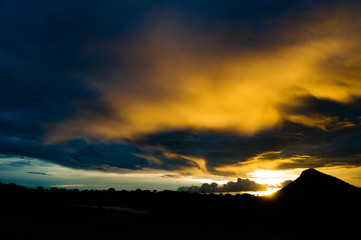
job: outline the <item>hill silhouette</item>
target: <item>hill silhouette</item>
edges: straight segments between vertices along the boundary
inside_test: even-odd
[[[325,174],[321,172],[311,168],[302,172],[300,176],[295,180],[274,194],[277,199],[288,200],[294,200],[303,201],[306,199],[311,199],[314,201],[322,201],[326,199],[329,201],[337,200],[339,201],[343,200],[348,201],[353,200],[353,198],[359,197],[361,191],[360,188],[356,187],[337,178],[330,175]]]
[[[361,212],[361,189],[345,182],[337,178],[323,173],[314,169],[309,169],[302,172],[298,178],[280,190],[273,195],[275,214],[279,214],[282,219],[287,218],[292,221],[286,226],[293,232],[300,230],[319,233],[326,230],[333,232],[340,238],[345,238],[346,234],[351,232],[355,232],[358,227],[358,222],[357,217]],[[351,239],[357,239],[350,237],[353,234],[349,234],[346,238]],[[345,236],[340,232],[344,231]]]

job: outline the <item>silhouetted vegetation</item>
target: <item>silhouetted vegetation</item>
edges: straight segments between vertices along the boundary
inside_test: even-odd
[[[358,218],[361,211],[361,196],[360,189],[324,174],[311,171],[304,174],[298,179],[288,185],[273,197],[267,198],[245,194],[232,196],[228,194],[223,195],[168,191],[143,191],[139,189],[132,191],[116,191],[113,187],[106,190],[68,190],[55,188],[47,189],[40,187],[33,189],[26,188],[15,184],[0,184],[1,225],[4,233],[12,234],[11,239],[149,239],[222,239],[230,238],[245,239],[321,239],[329,237],[339,236],[345,239],[345,233],[351,236],[357,232],[359,224]]]

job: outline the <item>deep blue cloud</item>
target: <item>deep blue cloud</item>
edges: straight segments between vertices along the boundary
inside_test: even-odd
[[[250,158],[255,157],[263,153],[274,152],[280,152],[267,154],[265,158],[269,160],[286,159],[303,155],[307,155],[311,158],[301,158],[292,162],[283,163],[278,166],[279,169],[306,168],[311,167],[336,166],[360,166],[361,162],[359,158],[361,151],[360,130],[359,119],[355,120],[355,126],[343,129],[328,131],[315,127],[308,127],[304,125],[286,122],[279,128],[262,132],[253,136],[248,137],[228,132],[206,132],[182,131],[161,133],[143,138],[136,144],[150,146],[159,146],[181,155],[192,156],[207,159],[207,166],[211,172],[215,168],[225,165],[234,164],[241,162],[247,162]]]
[[[94,169],[106,171],[117,171],[111,168],[135,169],[140,169],[147,166],[147,162],[144,158],[134,155],[143,153],[138,147],[126,144],[118,143],[90,143],[80,140],[71,141],[63,144],[51,145],[44,145],[41,141],[35,140],[24,139],[13,137],[2,137],[0,140],[0,151],[2,154],[11,155],[24,156],[43,159],[67,166],[75,168]]]

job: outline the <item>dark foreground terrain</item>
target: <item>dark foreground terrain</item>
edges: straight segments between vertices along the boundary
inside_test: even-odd
[[[360,239],[359,228],[361,224],[360,216],[361,212],[361,193],[360,189],[335,178],[312,169],[303,172],[300,177],[278,192],[272,197],[257,197],[246,194],[233,196],[166,191],[159,192],[141,191],[116,191],[112,189],[105,191],[74,190],[54,189],[46,190],[40,187],[36,189],[30,189],[13,184],[0,184],[0,207],[1,213],[0,228],[2,236],[10,236],[1,239],[184,239]]]

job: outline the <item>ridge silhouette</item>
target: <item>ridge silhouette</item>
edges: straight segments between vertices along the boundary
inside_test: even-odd
[[[316,201],[317,200],[323,200],[326,198],[329,200],[339,199],[338,200],[344,199],[348,199],[352,197],[360,196],[360,188],[356,187],[337,178],[326,174],[312,168],[304,171],[301,174],[298,178],[274,194],[277,199],[292,199],[303,200],[306,198],[312,198]]]

